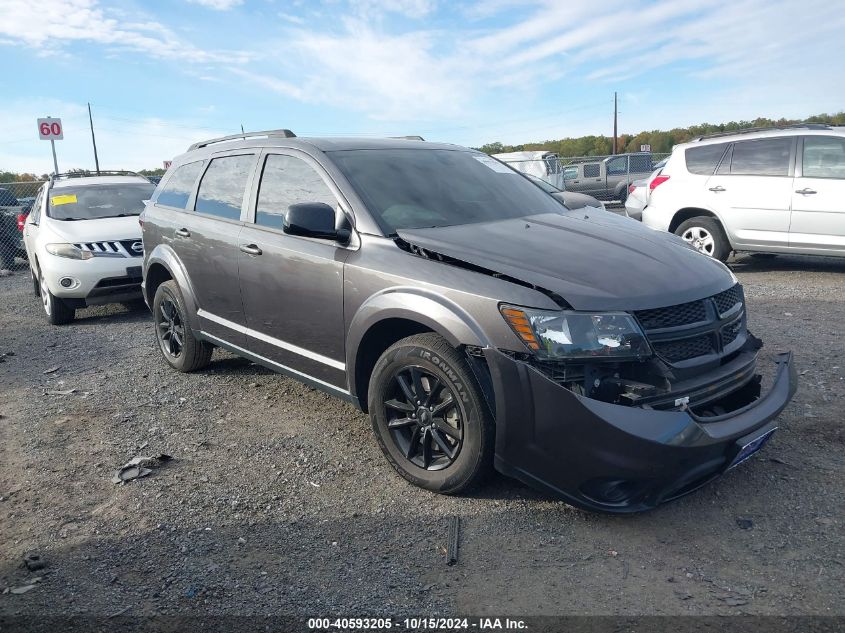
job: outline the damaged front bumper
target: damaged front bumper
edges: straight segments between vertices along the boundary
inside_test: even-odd
[[[495,393],[496,423],[495,468],[532,486],[554,493],[573,505],[594,511],[628,513],[646,510],[699,488],[735,465],[764,443],[776,426],[774,420],[796,392],[797,380],[791,352],[777,356],[777,375],[768,393],[725,415],[702,417],[689,410],[662,410],[614,404],[581,396],[557,383],[527,363],[515,359],[489,347],[484,350]]]

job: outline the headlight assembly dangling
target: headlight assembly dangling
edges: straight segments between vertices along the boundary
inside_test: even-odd
[[[501,305],[500,312],[519,338],[539,358],[549,360],[599,360],[603,359],[622,360],[643,359],[652,355],[652,351],[644,334],[634,317],[625,312],[590,313],[586,312],[537,310],[506,305]]]

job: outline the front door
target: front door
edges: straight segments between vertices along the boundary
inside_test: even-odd
[[[782,137],[735,142],[723,159],[716,173],[707,180],[704,195],[709,207],[719,215],[734,246],[739,249],[746,247],[757,249],[769,247],[784,249],[788,247],[792,185],[792,162],[794,153],[795,137]]]
[[[809,251],[845,255],[845,138],[829,136],[807,136],[803,139],[803,147],[800,153],[801,158],[794,182],[792,197],[792,215],[789,239],[790,247]]]
[[[341,218],[339,192],[317,162],[307,155],[291,150],[274,150],[262,157],[261,177],[256,189],[254,211],[239,236],[239,264],[240,284],[247,325],[247,345],[250,350],[293,372],[346,391],[345,338],[343,311],[343,285],[344,263],[351,250],[333,241],[293,236],[283,232],[283,220],[289,206],[296,203],[321,202],[338,209],[338,222]]]

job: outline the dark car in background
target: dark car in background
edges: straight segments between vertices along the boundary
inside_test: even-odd
[[[765,444],[777,427],[776,418],[795,392],[796,376],[790,353],[780,354],[772,387],[764,394],[756,364],[760,341],[750,334],[742,286],[722,263],[701,255],[677,238],[608,213],[571,212],[511,168],[482,153],[452,145],[395,139],[299,139],[287,130],[241,134],[196,144],[174,161],[142,214],[144,295],[153,312],[155,338],[165,361],[181,372],[206,366],[218,346],[355,404],[370,415],[376,440],[392,468],[413,484],[442,493],[457,494],[479,483],[493,468],[590,510],[621,513],[645,510],[691,492],[747,459]]]
[[[15,257],[26,257],[26,252],[22,242],[21,226],[32,205],[32,201],[21,201],[8,188],[0,188],[0,269],[6,270],[13,268]]]

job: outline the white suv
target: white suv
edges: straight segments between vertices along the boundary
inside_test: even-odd
[[[76,309],[95,304],[129,301],[141,298],[141,267],[143,248],[138,217],[156,187],[149,180],[131,172],[101,172],[98,176],[71,174],[55,175],[41,187],[24,226],[24,238],[35,294],[41,297],[48,321],[56,326],[73,320]]]
[[[643,223],[655,229],[673,232],[707,255],[725,261],[732,251],[741,251],[845,256],[845,128],[808,124],[798,126],[712,135],[676,146],[663,171],[652,181],[650,201],[642,214]]]

